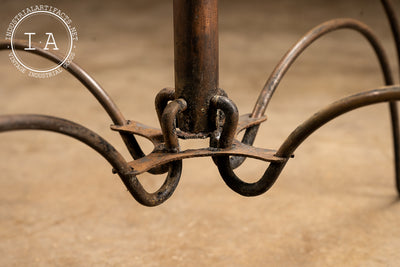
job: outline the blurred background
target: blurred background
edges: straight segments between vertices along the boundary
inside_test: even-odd
[[[400,244],[400,206],[394,186],[394,172],[388,109],[387,104],[379,104],[346,114],[320,129],[297,150],[295,159],[290,160],[274,187],[264,195],[252,198],[239,196],[225,186],[210,158],[185,160],[180,184],[170,200],[157,208],[146,208],[134,201],[106,161],[84,145],[67,137],[47,132],[17,132],[0,134],[0,266],[294,266],[395,266],[399,263],[398,248]],[[174,86],[173,50],[172,1],[158,0],[130,1],[49,1],[45,3],[63,10],[70,17],[78,32],[75,61],[97,80],[107,91],[127,118],[158,127],[154,104],[155,95],[163,88]],[[258,95],[268,76],[285,52],[305,33],[318,24],[333,18],[346,17],[360,19],[374,29],[386,48],[396,79],[398,72],[393,42],[383,9],[377,0],[298,1],[220,0],[220,85],[237,105],[241,114],[251,112]],[[297,125],[328,104],[345,96],[384,85],[379,66],[370,46],[360,34],[347,30],[342,30],[330,34],[313,44],[296,62],[281,83],[267,111],[269,120],[263,124],[256,140],[255,146],[276,149]],[[0,114],[34,113],[58,116],[80,123],[102,135],[129,159],[128,154],[117,134],[109,129],[110,120],[97,102],[81,84],[66,72],[49,79],[34,79],[22,74],[11,64],[7,51],[0,53]],[[9,23],[19,11],[39,2],[2,0],[0,32],[4,38]],[[255,181],[264,173],[265,163],[249,160],[236,172],[246,180]],[[162,184],[164,176],[145,175],[139,177],[149,191],[155,190]],[[148,141],[140,139],[146,151],[153,149]],[[182,144],[187,147],[206,145],[202,142]],[[400,15],[400,0],[394,0],[397,10]]]

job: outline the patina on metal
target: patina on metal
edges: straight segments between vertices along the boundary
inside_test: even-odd
[[[397,190],[400,195],[400,140],[398,111],[396,101],[400,100],[400,85],[394,85],[389,60],[381,43],[369,27],[361,22],[353,19],[334,19],[321,24],[304,35],[284,56],[270,75],[264,87],[261,91],[252,113],[240,116],[236,106],[218,86],[218,13],[217,0],[174,0],[175,84],[175,88],[164,88],[155,97],[155,107],[161,128],[150,127],[135,121],[126,120],[117,106],[98,83],[74,62],[64,68],[80,81],[90,91],[103,107],[110,117],[112,122],[111,129],[119,133],[134,160],[128,161],[109,143],[99,135],[83,126],[61,118],[34,114],[4,115],[0,116],[0,133],[19,130],[42,130],[60,133],[79,140],[92,148],[107,160],[133,197],[140,203],[146,206],[157,206],[171,197],[181,178],[183,158],[212,157],[225,183],[234,191],[244,196],[257,196],[270,189],[299,145],[318,129],[335,118],[355,109],[378,103],[388,102],[391,118]],[[265,113],[269,103],[280,82],[290,67],[306,48],[321,37],[338,29],[348,29],[356,31],[366,38],[374,50],[382,71],[385,87],[359,93],[342,99],[321,110],[295,129],[277,150],[257,148],[253,146],[260,124],[266,121]],[[247,157],[258,159],[268,163],[265,173],[257,182],[248,183],[238,177],[233,170],[242,164]],[[400,66],[400,35],[399,24],[391,0],[381,0],[391,28],[397,52],[398,63]],[[156,192],[148,193],[136,177],[145,172],[156,174],[167,173],[163,184]],[[210,138],[210,146],[199,149],[180,150],[179,139]],[[35,49],[26,51],[38,55],[57,63],[63,58],[32,44]],[[155,149],[145,156],[134,135],[145,137],[153,143]],[[29,46],[26,42],[13,41],[14,49],[23,50]],[[10,49],[10,42],[0,42],[0,50]],[[243,138],[239,142],[238,133],[245,131]]]
[[[188,0],[173,0],[174,13],[175,75],[175,98],[181,98],[185,99],[189,108],[178,117],[178,126],[181,130],[193,133],[209,133],[213,127],[210,124],[210,114],[209,109],[210,101],[213,96],[218,94],[218,79],[219,75],[218,60],[218,0],[202,0],[198,1]]]

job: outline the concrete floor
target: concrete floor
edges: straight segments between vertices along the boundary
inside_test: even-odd
[[[264,195],[252,198],[242,197],[231,191],[223,182],[210,159],[185,160],[181,182],[172,198],[158,208],[147,208],[135,202],[106,162],[87,147],[67,137],[45,132],[23,132],[0,134],[0,266],[398,266],[400,262],[400,205],[395,189],[388,108],[385,103],[352,112],[323,127],[296,151],[296,158],[290,161],[274,187]],[[155,94],[164,87],[173,85],[172,1],[82,1],[72,5],[62,1],[48,1],[53,5],[67,12],[77,27],[79,37],[75,60],[103,85],[127,117],[154,126],[158,126],[153,104]],[[323,21],[338,17],[351,17],[361,19],[373,28],[384,44],[395,70],[395,54],[389,29],[378,0],[330,1],[304,0],[258,1],[220,0],[220,85],[238,105],[241,114],[250,112],[259,92],[272,69],[286,51],[302,34]],[[262,126],[255,145],[267,148],[277,148],[295,127],[325,105],[345,96],[382,85],[382,79],[375,56],[363,38],[354,32],[343,30],[322,39],[301,56],[282,82],[267,111],[269,120]],[[0,56],[0,114],[35,113],[55,115],[76,121],[99,133],[129,157],[117,135],[109,130],[110,120],[84,87],[65,72],[52,79],[31,79],[17,72],[4,51]],[[36,2],[8,0],[2,4],[0,29],[5,29],[16,12]],[[250,161],[237,172],[248,181],[256,180],[264,171],[265,163]],[[145,175],[139,177],[149,190],[157,189],[164,177]],[[148,152],[152,148],[147,141],[140,139]]]

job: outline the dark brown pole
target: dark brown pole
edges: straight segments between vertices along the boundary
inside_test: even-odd
[[[211,131],[212,127],[209,123],[209,107],[211,98],[218,93],[218,0],[174,0],[173,4],[174,12],[174,32],[175,54],[175,98],[182,98],[186,100],[187,104],[187,110],[178,117],[178,126],[181,130],[192,133],[207,133]]]

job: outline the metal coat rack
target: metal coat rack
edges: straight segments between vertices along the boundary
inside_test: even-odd
[[[174,20],[175,88],[166,88],[160,91],[155,98],[155,107],[161,129],[150,127],[135,121],[127,120],[103,88],[87,73],[74,62],[64,68],[80,81],[93,95],[107,112],[114,124],[110,127],[121,136],[133,159],[128,161],[108,142],[96,133],[83,126],[68,120],[50,116],[29,114],[0,116],[0,132],[20,130],[42,130],[60,133],[74,138],[86,144],[102,155],[111,165],[134,198],[140,203],[147,206],[156,206],[162,203],[172,195],[180,180],[183,159],[198,157],[212,157],[225,183],[234,191],[244,196],[257,196],[267,191],[274,183],[298,146],[317,129],[342,114],[361,107],[382,102],[389,102],[393,139],[396,187],[400,195],[400,142],[398,109],[395,101],[400,100],[400,85],[395,85],[390,68],[388,58],[380,41],[368,26],[355,19],[336,19],[320,24],[304,35],[283,57],[271,74],[260,94],[253,110],[250,114],[240,116],[236,105],[218,85],[218,0],[173,0]],[[295,129],[277,150],[257,148],[253,146],[259,127],[266,119],[265,112],[270,101],[282,78],[296,59],[309,45],[323,36],[338,29],[349,29],[360,33],[371,45],[378,59],[386,86],[373,90],[367,91],[341,99],[318,112]],[[247,183],[235,175],[234,169],[240,166],[246,158],[253,158],[268,162],[268,166],[264,174],[257,182]],[[394,7],[390,0],[381,0],[384,9],[390,24],[396,47],[398,60],[400,65],[400,30]],[[166,174],[165,181],[155,193],[149,193],[143,188],[136,176],[146,172],[153,174]],[[198,138],[210,138],[209,148],[180,150],[179,139],[195,139]],[[35,49],[29,51],[57,63],[62,62],[62,57],[31,44]],[[153,143],[155,149],[149,154],[145,156],[134,135],[145,137]],[[13,41],[14,49],[21,50],[28,47],[27,43],[20,41]],[[10,42],[0,42],[0,50],[10,49]],[[241,141],[236,138],[241,131],[246,131]]]

